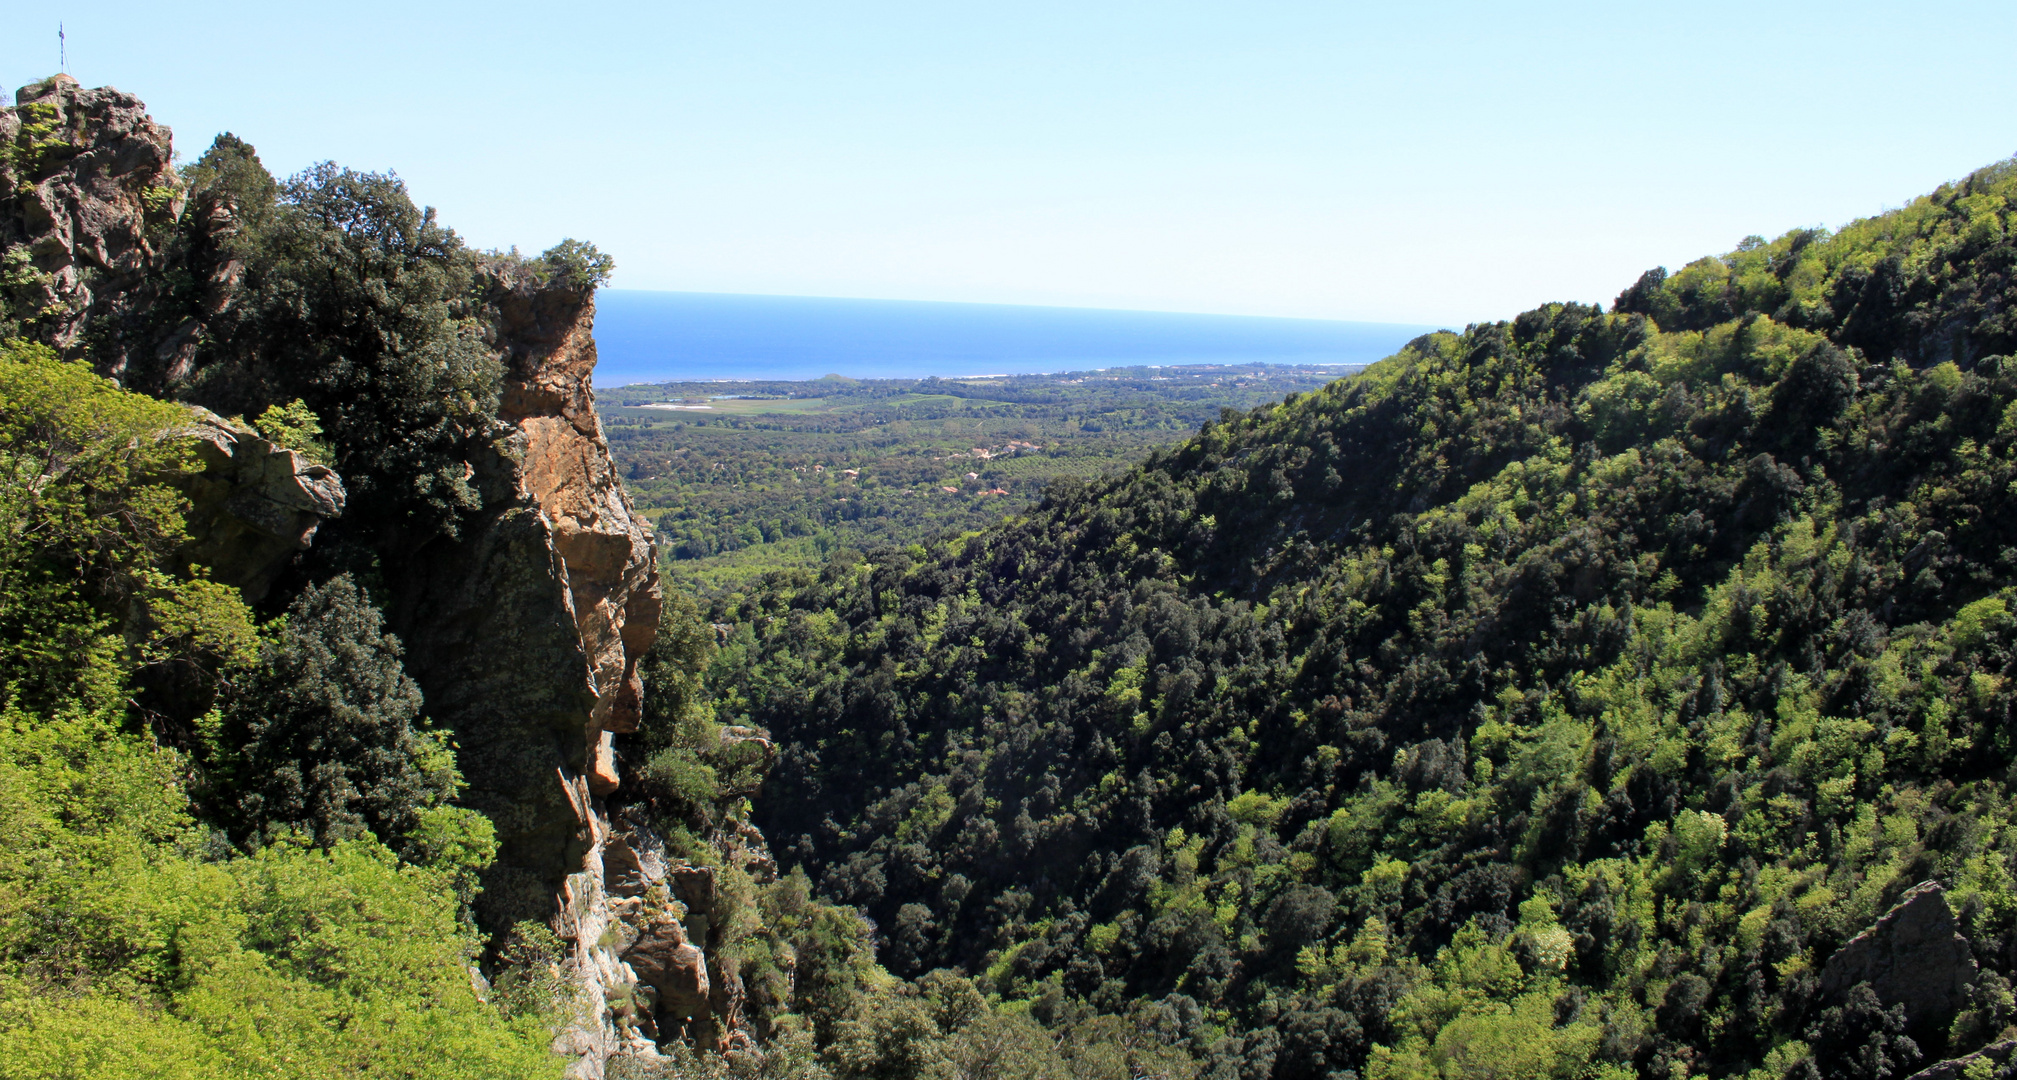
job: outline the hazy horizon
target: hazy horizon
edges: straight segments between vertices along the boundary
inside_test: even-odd
[[[1047,373],[1115,366],[1261,363],[1351,366],[1378,360],[1436,326],[1049,305],[1011,305],[875,298],[606,289],[599,292],[595,332],[599,355],[595,383],[602,387],[670,381],[757,379],[804,380],[835,374],[858,378],[908,378]]]
[[[360,0],[335,19],[319,8],[221,3],[196,18],[173,6],[57,1],[13,21],[0,46],[0,76],[17,86],[55,71],[60,20],[75,77],[139,94],[190,162],[223,130],[247,139],[281,177],[321,161],[398,174],[474,246],[539,251],[566,236],[592,241],[615,257],[622,288],[748,294],[867,297],[1422,323],[1497,320],[1549,301],[1607,302],[1645,270],[1732,249],[1743,237],[1872,216],[2012,153],[2017,140],[1993,118],[2017,106],[2017,18],[1983,0],[1931,0],[1908,10],[1874,2],[1662,5],[1528,4],[1337,5],[1298,0],[1231,6],[1037,1],[1012,6],[626,3],[581,7]]]

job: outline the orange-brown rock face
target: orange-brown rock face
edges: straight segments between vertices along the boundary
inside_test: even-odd
[[[575,651],[583,694],[568,701],[533,694],[530,700],[485,693],[486,709],[469,709],[456,724],[466,774],[478,761],[497,762],[498,790],[534,781],[522,755],[510,763],[476,744],[532,750],[524,735],[556,706],[572,709],[556,741],[573,752],[493,817],[529,825],[514,844],[513,872],[559,865],[565,880],[544,876],[543,913],[571,947],[571,967],[584,1008],[556,1040],[556,1049],[575,1058],[568,1075],[592,1080],[613,1055],[656,1059],[658,1042],[674,1039],[715,1052],[753,1047],[743,1008],[744,990],[733,970],[712,971],[722,946],[714,870],[676,865],[646,826],[612,817],[602,800],[618,788],[620,737],[638,729],[643,694],[637,667],[656,636],[662,601],[650,530],[634,513],[617,476],[593,406],[589,380],[595,361],[592,296],[537,285],[502,267],[486,300],[496,315],[491,338],[508,365],[500,416],[516,429],[509,472],[518,506],[537,509],[536,528],[507,509],[482,536],[456,542],[456,550],[497,552],[490,567],[522,566],[525,591],[498,610],[514,611],[503,627],[493,613],[465,604],[469,618],[518,634],[552,614],[532,564],[546,558]],[[483,635],[471,635],[439,685],[488,680],[508,649],[484,654]],[[539,858],[561,837],[543,828],[541,791],[558,792],[567,811],[565,856],[558,864]],[[499,905],[492,924],[531,913]],[[504,893],[514,882],[503,876],[491,886]]]
[[[519,483],[547,518],[596,696],[587,725],[592,733],[625,733],[637,730],[643,694],[636,667],[656,637],[662,601],[650,528],[635,514],[618,477],[594,409],[590,381],[595,361],[592,294],[576,305],[566,292],[501,286],[493,293],[502,320],[497,332],[512,372],[503,394],[502,417],[516,425],[527,440]],[[610,740],[592,735],[597,744],[589,748],[591,764]]]
[[[654,640],[662,604],[649,525],[635,515],[616,474],[593,407],[593,293],[539,282],[522,268],[502,262],[489,270],[490,286],[476,312],[507,371],[499,414],[509,434],[469,467],[487,505],[456,537],[437,538],[386,567],[394,586],[392,621],[407,643],[411,667],[435,717],[454,727],[470,805],[486,813],[498,827],[502,852],[478,905],[485,924],[501,931],[520,919],[548,919],[565,878],[582,871],[608,829],[599,801],[616,788],[617,734],[636,730],[642,697],[637,665]]]

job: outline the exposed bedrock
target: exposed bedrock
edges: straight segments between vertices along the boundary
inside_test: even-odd
[[[205,409],[192,407],[190,423],[165,433],[164,437],[189,440],[196,450],[195,470],[168,478],[189,500],[186,521],[190,538],[176,554],[183,561],[208,568],[211,579],[239,588],[248,601],[258,602],[297,554],[309,547],[321,523],[341,516],[348,495],[334,470],[308,460],[302,453],[276,444]]]
[[[1909,1020],[1915,1024],[1945,1022],[1966,1003],[1968,987],[1977,979],[1978,967],[1938,882],[1927,881],[1912,887],[1896,904],[1868,928],[1848,941],[1828,959],[1821,974],[1820,991],[1825,998],[1838,999],[1859,983],[1868,983],[1883,1005],[1903,1005]]]
[[[661,605],[653,539],[620,485],[593,408],[589,379],[595,362],[593,293],[537,284],[529,274],[504,267],[492,272],[490,339],[508,367],[500,416],[514,430],[487,459],[470,463],[491,504],[454,539],[438,538],[399,563],[394,617],[433,715],[455,728],[470,805],[488,814],[498,827],[503,852],[479,902],[485,923],[498,931],[519,920],[552,916],[556,892],[594,843],[569,792],[578,778],[589,797],[605,796],[616,787],[612,735],[635,730],[641,707],[637,665],[655,638]]]
[[[10,212],[0,212],[0,279],[5,281],[5,308],[30,336],[49,342],[67,355],[79,355],[87,344],[109,374],[120,375],[128,365],[128,340],[154,343],[147,329],[163,291],[164,251],[173,223],[183,210],[182,188],[174,170],[170,130],[154,121],[139,98],[110,87],[85,89],[67,75],[57,75],[19,89],[14,108],[0,109],[0,141],[10,152],[0,155],[0,190],[13,196]]]

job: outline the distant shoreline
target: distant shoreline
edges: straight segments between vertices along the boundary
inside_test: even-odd
[[[838,371],[856,379],[999,378],[1128,367],[1255,363],[1331,367],[1362,365],[1381,359],[1433,326],[1099,309],[778,296],[606,290],[598,294],[596,386],[607,388],[665,383],[812,381]]]

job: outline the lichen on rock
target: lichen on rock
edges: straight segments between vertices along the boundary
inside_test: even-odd
[[[127,367],[131,327],[147,322],[160,292],[167,228],[183,210],[182,184],[174,169],[170,130],[152,119],[139,98],[112,88],[85,89],[67,75],[57,75],[19,89],[15,107],[0,112],[0,195],[13,200],[12,212],[0,214],[0,250],[22,265],[8,277],[0,303],[0,320],[73,356],[91,344],[110,374]]]

